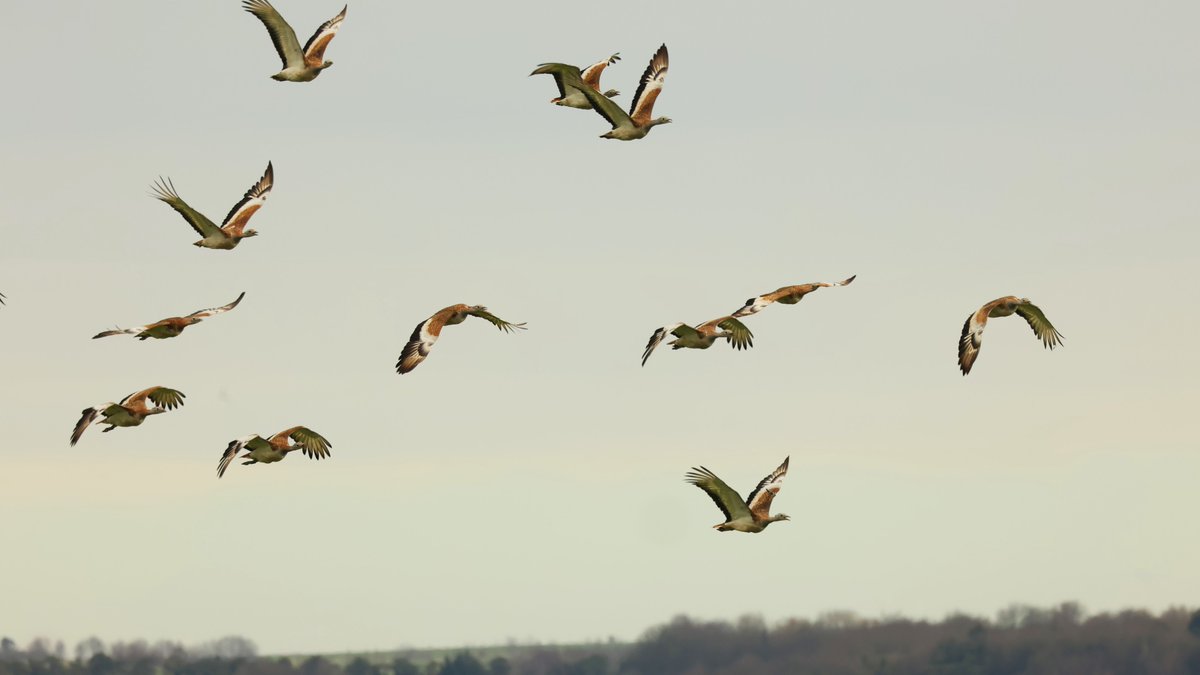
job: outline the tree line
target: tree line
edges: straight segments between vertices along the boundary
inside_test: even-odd
[[[513,647],[496,656],[482,658],[467,651],[421,659],[419,653],[362,655],[343,662],[323,656],[295,657],[260,657],[253,642],[237,635],[188,648],[176,642],[119,642],[107,646],[95,637],[77,643],[69,655],[64,644],[39,637],[23,648],[7,637],[0,640],[0,675],[795,675],[799,674],[844,675],[1200,675],[1200,613],[1174,608],[1159,614],[1135,610],[1086,616],[1075,602],[1049,608],[1013,605],[990,620],[956,613],[936,623],[902,618],[865,619],[849,612],[829,612],[813,620],[791,620],[771,627],[753,616],[735,621],[697,621],[683,616],[650,630],[632,644],[583,647]]]

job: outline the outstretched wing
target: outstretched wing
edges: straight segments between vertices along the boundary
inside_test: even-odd
[[[70,439],[70,445],[74,446],[78,441],[85,430],[99,415],[101,410],[111,404],[102,404],[99,406],[84,409],[80,418],[75,426]]]
[[[716,324],[719,327],[732,334],[729,340],[731,346],[737,350],[747,349],[753,347],[752,339],[753,335],[746,325],[736,318],[730,316],[722,319]]]
[[[235,300],[228,304],[218,307],[199,310],[187,316],[189,318],[205,318],[231,310],[237,306],[244,297],[245,292],[241,292]]]
[[[643,74],[638,88],[632,101],[629,116],[634,124],[640,127],[648,124],[651,120],[654,103],[662,90],[669,63],[667,48],[663,43],[651,59]]]
[[[222,477],[224,473],[240,451],[243,445],[241,440],[233,440],[228,445],[221,457],[218,464],[218,478]]]
[[[517,329],[525,330],[525,323],[512,323],[505,321],[486,311],[486,309],[481,308],[467,311],[466,313],[472,316],[482,318],[488,321],[504,332],[513,332]]]
[[[790,455],[770,474],[762,479],[746,500],[746,504],[749,510],[754,516],[756,520],[764,520],[770,517],[770,505],[773,499],[782,487],[783,479],[787,472],[790,459]]]
[[[749,508],[742,500],[739,494],[713,473],[705,467],[695,467],[685,474],[685,481],[697,486],[709,495],[725,516],[727,521],[731,521],[741,518],[746,518],[750,516]]]
[[[136,408],[144,405],[144,400],[148,399],[161,409],[172,410],[182,405],[185,395],[180,391],[160,386],[155,386],[130,395],[121,401],[121,405]]]
[[[5,297],[1,292],[0,295],[0,305],[4,305],[5,304],[4,301]]]
[[[166,203],[179,213],[193,228],[201,237],[223,236],[222,231],[204,215],[193,209],[183,200],[178,195],[170,179],[164,179],[160,177],[151,187],[154,197]]]
[[[606,60],[602,60],[589,66],[581,72],[581,77],[584,83],[599,91],[599,86],[602,73],[607,67],[620,59],[619,53],[615,53]]]
[[[643,354],[642,363],[643,367],[651,354],[664,339],[669,334],[679,337],[698,337],[699,333],[693,328],[683,323],[675,323],[670,325],[659,328],[654,331],[648,341]]]
[[[958,358],[960,369],[964,376],[969,373],[978,355],[982,342],[982,337],[993,302],[988,304],[969,316],[964,323],[958,346]]]
[[[795,304],[801,301],[805,295],[820,288],[825,287],[846,286],[855,280],[856,274],[847,279],[837,282],[819,282],[781,287],[775,291],[748,299],[743,307],[736,311],[733,316],[738,318],[755,314],[774,302],[780,302],[784,304]]]
[[[418,324],[404,347],[397,363],[397,373],[404,374],[410,372],[428,356],[433,345],[437,340],[445,323],[454,313],[453,308],[445,308]]]
[[[243,0],[243,8],[258,18],[264,24],[281,59],[283,68],[302,68],[305,64],[304,56],[295,33],[293,29],[267,0]]]
[[[309,39],[304,47],[304,63],[309,67],[314,67],[322,65],[324,61],[324,51],[339,29],[348,9],[348,4],[336,16],[322,24]]]
[[[271,440],[280,437],[287,437],[294,441],[304,455],[317,460],[330,456],[330,449],[332,445],[321,435],[304,426],[296,426],[277,433]]]
[[[564,73],[564,80],[567,85],[577,88],[588,100],[594,110],[608,121],[613,129],[625,126],[633,126],[629,115],[614,101],[592,87],[583,82],[576,69],[574,74],[568,72]]]
[[[1051,349],[1060,345],[1063,337],[1053,326],[1038,307],[1030,303],[1021,303],[1015,308],[1016,313],[1025,319],[1035,334],[1042,342],[1045,348]]]
[[[573,81],[578,79],[579,83],[569,88],[576,89],[582,85],[582,79],[578,68],[569,64],[557,63],[542,63],[529,75],[544,74],[550,74],[554,79],[558,89],[560,97],[566,97],[568,94],[568,81]]]
[[[138,334],[149,329],[156,324],[149,325],[126,329],[115,328],[111,330],[104,331],[93,336],[93,339],[122,334]]]
[[[240,236],[250,218],[264,203],[273,186],[273,165],[269,162],[263,176],[247,190],[242,199],[232,207],[222,223],[221,229],[232,237]]]

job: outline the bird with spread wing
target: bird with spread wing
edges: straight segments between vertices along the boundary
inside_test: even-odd
[[[753,334],[741,321],[732,316],[724,316],[692,327],[682,323],[676,323],[656,329],[650,338],[645,348],[642,359],[643,367],[651,354],[669,333],[677,338],[667,343],[675,350],[683,348],[698,349],[707,349],[719,339],[727,339],[733,348],[739,350],[753,348]]]
[[[566,81],[571,76],[563,74],[574,66],[563,68],[565,64],[550,64],[542,64],[529,75],[544,74],[551,74],[555,81],[560,95],[549,101],[556,105],[580,109],[591,109],[593,106],[580,89]],[[619,53],[615,53],[607,59],[595,63],[579,72],[579,76],[583,83],[600,93],[600,78],[605,69],[620,59]],[[613,98],[621,93],[615,89],[610,89],[601,93],[605,98]]]
[[[110,425],[102,432],[107,432],[117,427],[131,427],[140,425],[149,416],[163,413],[183,405],[184,394],[180,391],[159,386],[155,386],[129,395],[118,403],[106,402],[83,410],[71,436],[70,445],[74,446],[88,426],[99,418],[99,423]],[[147,400],[154,404],[153,408],[147,405]]]
[[[685,481],[697,486],[710,496],[725,516],[726,520],[713,526],[717,531],[736,531],[752,533],[760,532],[773,522],[791,520],[786,514],[770,515],[769,510],[773,499],[781,489],[784,477],[787,473],[790,456],[782,464],[767,476],[761,480],[745,501],[721,479],[705,467],[694,467],[685,476]]]
[[[246,460],[241,464],[270,463],[282,461],[291,452],[298,450],[310,458],[319,460],[330,456],[332,444],[321,435],[304,426],[297,426],[279,432],[267,439],[256,434],[231,441],[221,456],[218,466],[218,478],[222,477],[228,467],[235,458]],[[244,449],[246,453],[238,457],[238,453]]]
[[[258,232],[254,228],[246,229],[246,225],[253,214],[262,207],[273,186],[273,167],[270,161],[263,176],[247,190],[242,199],[233,206],[219,227],[205,216],[192,208],[179,196],[170,179],[160,179],[150,187],[153,191],[152,196],[168,204],[182,216],[202,238],[192,245],[211,249],[232,250],[245,238],[256,236]]]
[[[283,70],[270,77],[277,81],[306,82],[314,80],[325,69],[333,65],[332,61],[323,60],[325,50],[338,31],[349,6],[344,6],[340,13],[320,26],[301,49],[294,30],[267,0],[243,0],[243,8],[258,18],[264,24],[281,59]]]
[[[978,355],[981,345],[983,333],[989,318],[1010,316],[1015,313],[1022,317],[1029,325],[1038,339],[1043,343],[1044,347],[1052,350],[1061,344],[1063,337],[1054,327],[1039,308],[1027,299],[1013,296],[1006,296],[987,303],[970,315],[964,323],[958,346],[958,364],[964,376],[969,373]]]
[[[94,336],[93,339],[122,334],[135,334],[139,340],[145,340],[149,338],[162,339],[172,338],[179,335],[189,326],[200,322],[205,318],[229,311],[236,307],[244,296],[246,292],[242,292],[233,302],[223,306],[200,310],[183,317],[172,317],[161,320],[148,325],[125,329],[118,328],[102,332]]]
[[[439,311],[416,326],[408,342],[403,349],[396,366],[398,374],[405,374],[411,371],[428,356],[433,345],[437,340],[444,326],[462,323],[467,317],[472,316],[484,319],[490,322],[503,332],[512,332],[516,329],[525,329],[525,323],[511,323],[503,320],[488,312],[487,307],[456,304]]]
[[[644,138],[654,126],[670,123],[671,119],[666,117],[652,118],[654,104],[663,87],[669,63],[667,48],[664,43],[652,58],[643,74],[627,115],[618,104],[583,82],[582,75],[577,67],[558,63],[542,64],[534,74],[548,73],[583,94],[593,109],[610,123],[612,129],[600,137],[628,141]]]
[[[797,304],[808,294],[820,288],[827,287],[846,286],[855,280],[855,275],[838,282],[819,282],[782,287],[773,292],[748,299],[742,307],[731,315],[735,317],[743,317],[753,315],[773,303],[778,302],[785,304]]]

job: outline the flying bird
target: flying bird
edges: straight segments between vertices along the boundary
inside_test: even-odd
[[[820,288],[826,287],[845,286],[854,281],[856,274],[842,281],[836,282],[819,282],[782,287],[773,292],[761,295],[747,300],[744,306],[732,314],[733,317],[743,317],[755,314],[774,302],[779,302],[785,304],[798,304],[804,296]]]
[[[152,185],[152,196],[168,204],[179,213],[203,238],[192,245],[204,248],[230,250],[236,247],[241,240],[258,234],[255,229],[246,229],[245,226],[253,214],[262,207],[273,186],[273,167],[269,161],[263,176],[247,190],[242,199],[234,205],[219,228],[205,216],[192,208],[179,196],[169,178],[165,180],[160,177],[158,181]]]
[[[340,13],[321,25],[302,48],[293,29],[267,0],[243,0],[243,8],[255,16],[263,22],[282,61],[283,70],[270,77],[278,81],[305,82],[312,81],[326,68],[333,66],[333,61],[324,61],[324,53],[329,43],[333,39],[346,15],[348,5],[343,8]]]
[[[654,331],[647,344],[642,359],[643,367],[653,351],[669,334],[677,337],[669,343],[673,350],[682,348],[707,349],[719,339],[727,339],[732,347],[738,350],[746,349],[753,346],[753,334],[742,322],[732,316],[725,316],[691,327],[683,323],[677,323],[660,328]]]
[[[70,445],[74,446],[88,426],[100,416],[99,423],[110,425],[102,432],[107,432],[116,427],[130,427],[140,425],[148,416],[163,413],[183,405],[184,394],[180,391],[159,386],[155,386],[132,394],[126,397],[119,403],[106,402],[83,410],[71,436]],[[153,403],[154,407],[147,406],[147,400]]]
[[[670,123],[671,119],[666,117],[652,118],[653,106],[662,89],[668,67],[668,52],[664,43],[651,59],[643,75],[630,107],[630,111],[627,115],[617,103],[584,84],[577,68],[563,64],[543,64],[546,71],[563,78],[564,83],[574,87],[586,97],[593,109],[610,123],[613,129],[600,137],[628,141],[645,137],[655,125]]]
[[[979,353],[982,337],[988,318],[1009,316],[1015,313],[1021,316],[1029,325],[1037,338],[1041,340],[1045,348],[1052,349],[1060,345],[1063,337],[1054,327],[1039,308],[1028,299],[1007,296],[989,302],[968,317],[963,327],[958,346],[958,360],[960,369],[964,376],[969,373]]]
[[[408,342],[403,349],[396,366],[399,374],[409,373],[428,356],[433,345],[437,340],[444,326],[462,323],[469,315],[487,320],[504,332],[513,332],[515,328],[524,330],[525,323],[510,323],[490,314],[485,306],[468,306],[464,304],[457,304],[441,310],[416,326]]]
[[[787,473],[790,456],[770,474],[762,479],[744,502],[739,494],[713,473],[703,466],[695,467],[685,475],[685,481],[697,486],[709,495],[725,516],[726,520],[713,526],[718,531],[734,530],[751,533],[760,532],[773,522],[790,520],[789,516],[781,513],[773,516],[769,514],[771,502],[781,489],[784,477]]]
[[[118,328],[102,332],[96,335],[92,339],[122,334],[135,334],[140,341],[149,338],[164,339],[178,336],[187,327],[199,322],[208,317],[231,310],[239,304],[246,293],[242,292],[234,301],[224,306],[200,310],[186,316],[167,318],[148,325],[125,329]]]
[[[571,76],[563,74],[576,67],[553,63],[541,65],[530,75],[543,74],[551,74],[554,78],[560,95],[550,100],[552,104],[580,109],[591,109],[592,105],[579,89],[564,80]],[[620,59],[619,53],[615,53],[606,60],[602,60],[582,70],[578,75],[584,83],[600,93],[600,79],[603,72],[607,67]],[[617,89],[610,89],[601,93],[604,97],[611,98],[621,94]]]
[[[241,450],[248,450],[240,458],[243,465],[258,463],[273,463],[285,459],[288,453],[298,450],[313,459],[321,459],[330,456],[331,443],[321,435],[304,426],[297,426],[279,432],[267,439],[256,434],[230,442],[220,458],[218,466],[218,478],[222,477],[225,471]]]

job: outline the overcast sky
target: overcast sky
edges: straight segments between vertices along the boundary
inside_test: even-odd
[[[0,502],[5,544],[0,564],[3,630],[13,637],[204,640],[237,632],[271,653],[629,637],[680,612],[711,619],[758,612],[769,621],[838,609],[936,618],[956,609],[989,615],[1007,604],[1079,600],[1089,611],[1199,603],[1200,542],[1192,526],[1200,461],[1193,425],[1197,403],[1200,168],[1200,6],[1193,2],[812,2],[404,3],[355,0],[326,56],[337,64],[309,84],[270,81],[280,65],[263,26],[237,0],[7,5],[0,256],[4,358],[0,360]],[[627,106],[650,54],[665,41],[672,65],[654,113],[675,119],[634,143],[598,139],[609,127],[596,113],[553,107],[553,80],[526,74],[546,60],[587,64],[620,50],[603,81]],[[750,317],[754,349],[660,350],[640,368],[642,346],[658,325],[709,321],[778,286],[850,277],[857,281]],[[744,493],[789,454],[792,468],[774,508],[793,517],[756,536],[712,531],[722,514],[682,474],[704,464]],[[276,187],[251,223],[261,234],[229,252],[191,247],[198,236],[147,188],[161,174],[197,209],[219,220],[272,160]],[[1018,317],[993,321],[971,376],[959,375],[955,347],[965,317],[985,302],[1009,294],[1032,298],[1067,338],[1061,350],[1045,351]],[[229,439],[308,424],[333,442],[332,458],[214,470]],[[67,440],[81,409],[154,384],[182,389],[187,405],[133,429],[89,430],[74,449]],[[404,377],[393,366],[412,328],[440,307],[480,303],[529,330],[508,336],[477,318],[446,329],[426,363]],[[90,336],[226,303],[245,290],[243,304],[168,341]],[[277,0],[302,41],[341,3]]]

